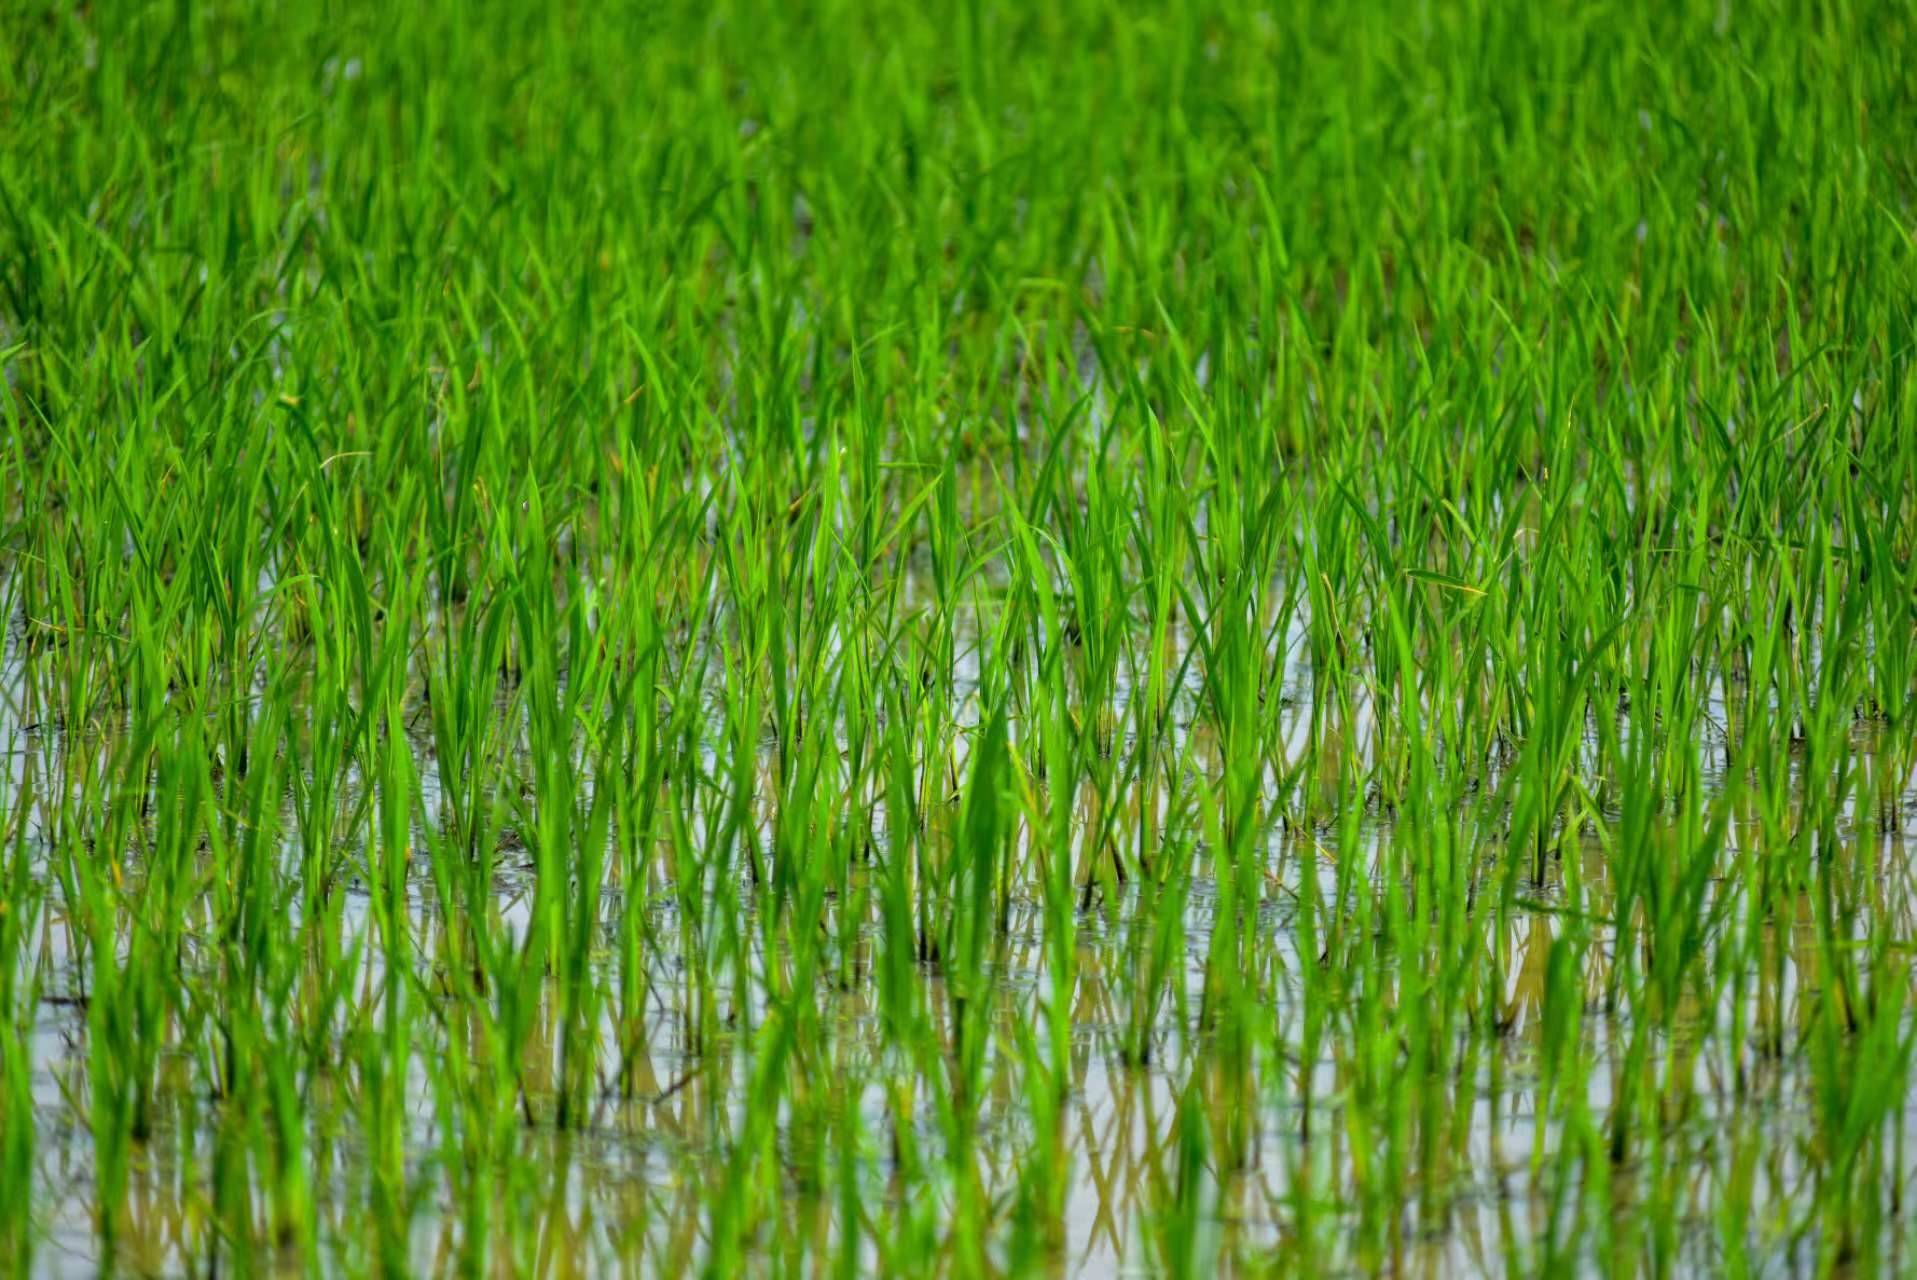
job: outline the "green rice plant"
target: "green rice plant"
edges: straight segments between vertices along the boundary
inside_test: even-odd
[[[0,13],[0,516],[0,1268],[130,1271],[885,1273],[1894,1270],[1906,1252],[1913,653],[1912,101],[1897,4],[1592,6],[1569,15],[1463,0],[1318,11],[1299,4],[775,5],[292,7],[33,0]]]

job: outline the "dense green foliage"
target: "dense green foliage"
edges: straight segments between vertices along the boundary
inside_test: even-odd
[[[1128,1264],[1154,1272],[1893,1270],[1910,1264],[1917,639],[1917,171],[1916,15],[1906,3],[1152,3],[213,3],[0,5],[0,604],[6,616],[0,817],[0,1270],[301,1271],[1020,1274]]]

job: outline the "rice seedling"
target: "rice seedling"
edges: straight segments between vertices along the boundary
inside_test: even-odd
[[[1893,1273],[1910,1268],[1917,816],[1917,263],[1910,13],[1895,3],[1596,5],[1565,14],[1475,0],[1359,4],[773,5],[207,5],[31,0],[0,12],[0,614],[0,1273],[717,1274]]]

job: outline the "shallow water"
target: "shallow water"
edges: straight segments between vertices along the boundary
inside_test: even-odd
[[[1451,1046],[1449,1098],[1424,1100],[1394,1139],[1348,1119],[1356,1097],[1367,1116],[1392,1115],[1392,1062],[1363,1060],[1376,1033],[1354,1021],[1395,1005],[1403,953],[1377,945],[1382,964],[1356,981],[1383,985],[1369,1014],[1345,991],[1307,1064],[1295,1058],[1308,1014],[1299,912],[1309,876],[1320,904],[1338,903],[1340,862],[1360,858],[1362,884],[1393,875],[1394,818],[1376,807],[1353,825],[1277,830],[1259,845],[1260,884],[1235,918],[1220,918],[1218,868],[1201,852],[1184,893],[1177,961],[1148,1027],[1149,1061],[1126,1061],[1127,972],[1156,919],[1146,887],[1085,893],[1073,950],[1070,1075],[1051,1137],[1035,1131],[1019,1034],[1039,1030],[1050,974],[1043,904],[1029,882],[1014,892],[995,975],[984,1093],[971,1106],[972,1151],[950,1150],[937,1079],[886,1027],[879,992],[881,930],[872,904],[812,997],[819,1028],[792,1070],[769,1136],[751,1127],[757,1049],[790,959],[758,931],[757,887],[738,876],[747,971],[721,964],[710,978],[723,1029],[705,1041],[693,1034],[692,938],[661,863],[645,886],[607,881],[592,972],[606,998],[596,1030],[602,1066],[587,1116],[559,1125],[553,1109],[564,1036],[553,982],[542,985],[521,1051],[525,1092],[501,1190],[506,1258],[549,1274],[683,1270],[707,1260],[719,1186],[747,1135],[778,1151],[781,1220],[760,1225],[755,1269],[827,1270],[846,1255],[863,1271],[895,1268],[867,1227],[873,1214],[918,1222],[943,1251],[955,1169],[973,1169],[985,1201],[1010,1218],[1026,1153],[1049,1139],[1066,1153],[1059,1229],[1039,1232],[1047,1268],[1071,1275],[1146,1274],[1166,1265],[1145,1243],[1177,1205],[1195,1211],[1190,1261],[1236,1274],[1299,1249],[1324,1273],[1477,1274],[1555,1255],[1587,1265],[1613,1264],[1567,1232],[1567,1204],[1603,1194],[1632,1257],[1632,1218],[1661,1203],[1677,1236],[1669,1257],[1687,1274],[1720,1272],[1724,1239],[1742,1236],[1759,1274],[1815,1272],[1822,1238],[1800,1212],[1827,1171],[1815,1111],[1818,1080],[1804,1052],[1764,1053],[1751,1027],[1808,1028],[1827,967],[1809,894],[1796,919],[1760,922],[1766,963],[1707,1006],[1687,984],[1680,1012],[1637,1044],[1630,1009],[1605,1001],[1616,946],[1604,818],[1574,837],[1578,914],[1564,915],[1567,866],[1556,857],[1482,928],[1506,975],[1502,989],[1474,994],[1498,1029]],[[115,730],[62,734],[22,722],[32,665],[15,651],[5,663],[6,796],[33,796],[24,818],[42,899],[20,965],[40,983],[28,1054],[35,1128],[33,1221],[45,1242],[34,1263],[46,1275],[92,1274],[102,1263],[94,1142],[89,1131],[89,975],[50,844],[60,827],[41,779],[60,777],[63,757],[109,750]],[[214,1005],[164,1028],[152,1135],[133,1144],[117,1261],[138,1274],[196,1274],[221,1247],[212,1204],[221,1177],[267,1239],[272,1211],[258,1148],[237,1175],[221,1167],[223,1107],[206,1089],[222,1016],[218,945],[194,917],[180,962]],[[461,1207],[459,1109],[444,1098],[435,1069],[454,1045],[484,1061],[483,1030],[444,1002],[416,1031],[401,1097],[410,1263],[432,1273],[453,1267],[472,1228]],[[367,1084],[350,1060],[348,1023],[317,1016],[302,1101],[310,1120],[305,1159],[325,1262],[350,1271],[373,1265],[364,1224]],[[1860,889],[1844,936],[1917,938],[1910,846],[1917,833],[1917,775],[1892,783],[1901,814],[1860,813],[1852,789],[1827,857]],[[339,938],[362,941],[350,980],[359,1028],[377,1026],[392,990],[431,1006],[443,995],[448,916],[425,865],[412,865],[407,884],[409,986],[392,987],[373,899],[350,875],[337,905]],[[1565,1117],[1610,1113],[1620,1071],[1647,1071],[1671,1107],[1655,1126],[1656,1157],[1614,1163],[1598,1191]],[[1546,1086],[1541,1051],[1552,945],[1569,923],[1586,932],[1578,1076]],[[613,950],[623,901],[645,894],[644,1022],[635,1053],[613,1014],[626,982]],[[1240,948],[1253,1012],[1228,1046],[1204,1013],[1218,946]],[[509,830],[495,870],[498,923],[518,938],[532,927],[534,864]],[[1287,631],[1284,749],[1292,760],[1310,750],[1312,687],[1299,617]],[[1380,1214],[1379,1144],[1419,1153],[1385,1231],[1364,1241],[1354,1223]],[[1175,710],[1176,742],[1211,777],[1220,769],[1189,680]],[[1207,1159],[1194,1176],[1180,1173],[1180,1097],[1204,1098]],[[1736,924],[1747,890],[1713,880],[1697,908],[1711,940]],[[1119,795],[1119,831],[1165,823],[1165,795],[1135,782]],[[917,967],[937,1043],[958,1052],[938,967]],[[1917,1166],[1909,1096],[1899,1104],[1889,1162],[1899,1189]],[[424,814],[446,808],[430,741],[412,741]],[[296,888],[300,854],[289,800],[286,911],[296,926],[310,908]],[[959,721],[977,723],[975,660],[954,672]],[[1726,856],[1763,837],[1761,817],[1744,811],[1726,828]],[[715,693],[704,763],[718,771],[724,706]],[[1698,742],[1706,785],[1722,786],[1722,746]],[[1882,1225],[1886,1258],[1901,1266],[1906,1233],[1898,1219]],[[1101,815],[1091,792],[1076,815],[1081,847]],[[632,1081],[621,1091],[604,1074],[625,1045]],[[762,805],[754,826],[771,859],[773,814]],[[1852,743],[1871,769],[1874,733],[1860,723]],[[1372,732],[1361,700],[1345,730],[1362,741]],[[1124,726],[1132,687],[1121,677],[1112,718]],[[768,748],[759,787],[776,792],[777,754]],[[339,803],[350,810],[366,784],[351,773]],[[1713,720],[1734,719],[1714,687]],[[876,882],[877,857],[852,882]]]

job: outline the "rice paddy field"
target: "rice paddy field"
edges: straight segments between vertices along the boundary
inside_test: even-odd
[[[1889,1275],[1917,1270],[1917,569],[1917,12],[1900,0],[1686,0],[1546,6],[1492,0],[683,3],[11,0],[0,29],[0,1273],[25,1275]]]

